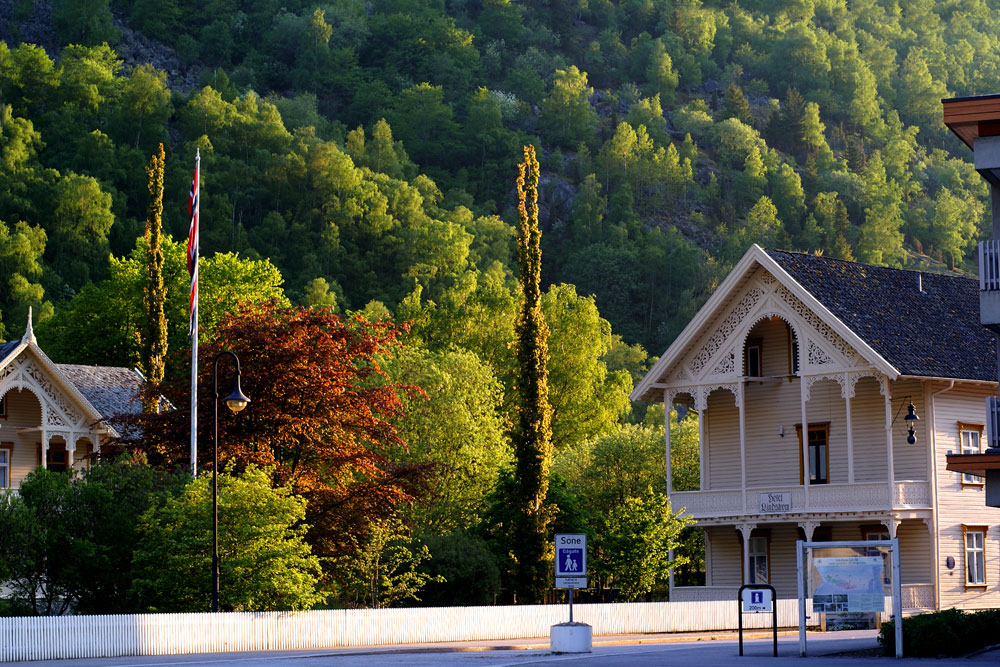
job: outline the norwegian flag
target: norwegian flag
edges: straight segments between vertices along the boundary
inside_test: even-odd
[[[199,250],[200,150],[196,155],[196,166],[188,203],[188,211],[191,217],[187,248],[187,259],[189,272],[191,277],[189,333],[192,355],[191,394],[191,421],[190,444],[191,471],[193,476],[197,476],[197,407],[198,387],[197,383],[198,373],[198,268]]]
[[[191,277],[190,302],[189,337],[194,338],[197,334],[198,284],[199,234],[199,205],[200,151],[196,158],[196,166],[188,203],[188,211],[191,215],[191,219],[187,245],[187,261],[189,273]]]

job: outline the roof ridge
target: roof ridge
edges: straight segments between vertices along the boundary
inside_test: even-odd
[[[927,269],[899,268],[873,264],[869,264],[852,260],[848,260],[820,255],[807,252],[769,248],[764,251],[769,254],[772,253],[777,253],[807,257],[819,261],[846,264],[874,269],[891,271],[903,273],[921,273],[921,274],[966,280],[979,281],[976,277],[971,277],[952,272]]]

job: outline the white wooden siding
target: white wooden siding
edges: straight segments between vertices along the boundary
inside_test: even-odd
[[[984,398],[995,391],[992,387],[981,385],[957,385],[951,390],[934,398],[935,460],[937,475],[939,548],[937,567],[940,579],[940,608],[956,607],[975,608],[1000,606],[1000,509],[986,507],[984,489],[978,485],[962,485],[961,474],[946,470],[946,456],[949,451],[960,453],[958,422],[983,423],[985,415]],[[963,525],[984,525],[989,527],[984,540],[986,568],[986,588],[965,588],[965,553],[963,541]],[[945,560],[950,556],[955,559],[955,567],[949,571]],[[944,389],[947,385],[937,384],[931,387],[932,391]]]
[[[931,445],[928,436],[927,415],[923,414],[923,389],[920,381],[913,379],[893,382],[891,390],[892,400],[892,415],[895,420],[893,426],[893,455],[895,479],[899,481],[912,480],[929,480],[928,473],[927,448]],[[907,414],[907,405],[911,399],[920,418],[915,424],[916,445],[907,444],[908,426],[904,418]]]
[[[12,486],[17,487],[22,479],[39,465],[39,453],[40,433],[17,434],[18,429],[37,427],[41,424],[41,404],[34,394],[27,390],[10,389],[6,395],[7,418],[0,420],[0,442],[14,442],[12,476]]]
[[[738,414],[733,394],[726,390],[716,390],[708,397],[708,409],[705,414],[706,429],[711,450],[709,456],[709,489],[732,489],[739,488],[741,483],[741,463],[738,421]]]
[[[742,584],[741,578],[742,554],[738,535],[734,526],[724,526],[720,527],[707,527],[706,532],[710,537],[706,542],[707,548],[711,550],[710,558],[706,558],[706,563],[710,563],[711,571],[711,585],[716,586],[738,586]]]
[[[901,584],[928,583],[932,582],[932,554],[930,534],[927,524],[919,520],[903,520],[897,528],[896,534],[900,542],[900,552]]]
[[[748,487],[795,485],[799,483],[799,458],[795,424],[801,422],[801,411],[799,407],[799,381],[796,377],[791,383],[786,380],[773,381],[761,384],[753,382],[748,383],[745,388],[744,399],[746,403],[747,483]],[[778,435],[779,426],[783,428],[784,437]],[[738,423],[733,423],[732,428],[738,428]]]
[[[885,417],[884,398],[880,392],[878,383],[872,378],[865,377],[859,380],[855,387],[855,396],[852,400],[852,420],[855,482],[860,483],[865,482],[888,481],[885,430]]]

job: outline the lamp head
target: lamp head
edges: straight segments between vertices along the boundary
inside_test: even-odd
[[[237,413],[243,410],[251,400],[242,393],[240,383],[240,375],[237,371],[234,381],[234,387],[232,393],[224,399],[226,404],[233,413]]]
[[[908,414],[904,417],[904,421],[908,428],[907,444],[916,444],[915,429],[915,422],[919,420],[919,418],[915,413],[915,407],[911,401],[907,406]]]

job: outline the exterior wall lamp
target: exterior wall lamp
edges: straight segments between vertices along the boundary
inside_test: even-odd
[[[911,445],[916,443],[915,429],[916,423],[920,418],[915,413],[915,407],[911,400],[907,406],[908,414],[903,418],[908,430],[907,443]]]

